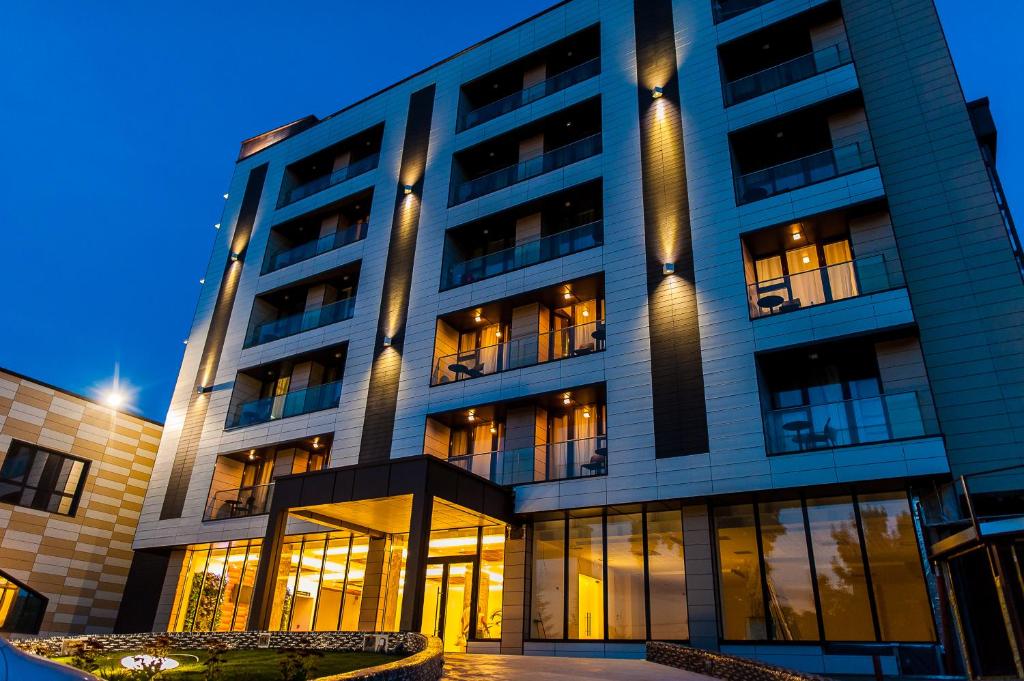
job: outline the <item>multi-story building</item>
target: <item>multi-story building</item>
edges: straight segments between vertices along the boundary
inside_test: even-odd
[[[0,629],[4,634],[53,634],[108,633],[114,629],[133,557],[132,544],[156,457],[162,425],[100,404],[92,400],[0,368]]]
[[[1016,242],[994,174],[995,131],[986,129],[984,104],[974,107],[975,134],[932,0],[569,0],[321,120],[311,116],[243,142],[141,519],[130,585],[138,594],[121,629],[420,630],[439,633],[450,650],[535,654],[638,655],[647,639],[675,640],[827,673],[993,673],[976,659],[965,618],[972,595],[950,580],[950,562],[930,547],[938,528],[923,524],[920,499],[962,474],[1019,465],[1024,451],[1024,290]]]

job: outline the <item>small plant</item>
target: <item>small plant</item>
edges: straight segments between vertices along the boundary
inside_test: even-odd
[[[144,648],[144,652],[149,655],[156,658],[165,658],[170,650],[171,644],[171,638],[165,635],[160,635],[153,638],[148,645]]]
[[[318,659],[324,655],[320,650],[286,648],[277,651],[284,656],[279,662],[282,681],[308,681],[317,664]]]
[[[70,664],[79,669],[90,673],[96,671],[100,666],[99,657],[103,650],[103,645],[101,641],[90,637],[85,639],[81,643],[75,650],[71,657]]]
[[[159,674],[163,667],[164,656],[156,656],[149,652],[150,658],[139,656],[135,657],[136,667],[128,672],[127,678],[133,681],[149,681]]]
[[[216,639],[211,641],[207,648],[207,656],[204,661],[205,669],[205,677],[206,681],[220,681],[223,676],[223,671],[222,667],[227,659],[225,654],[228,649],[226,644],[222,641]]]

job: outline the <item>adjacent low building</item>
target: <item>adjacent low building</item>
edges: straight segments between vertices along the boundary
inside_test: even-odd
[[[163,425],[101,405],[92,400],[0,368],[0,631],[21,634],[51,634],[108,633],[114,629],[133,555],[132,545],[161,435]]]
[[[243,142],[138,529],[121,630],[420,630],[441,635],[448,650],[560,655],[639,655],[648,639],[679,641],[827,674],[1021,674],[1020,582],[1008,579],[1020,545],[1001,546],[995,576],[975,554],[966,573],[955,556],[1019,534],[995,535],[972,517],[923,515],[924,503],[958,476],[1024,465],[1024,302],[1020,250],[995,172],[995,132],[984,102],[966,106],[932,0],[568,0],[326,118],[308,117]]]

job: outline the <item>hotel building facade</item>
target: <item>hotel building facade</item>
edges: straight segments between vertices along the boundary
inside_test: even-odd
[[[1020,250],[995,172],[995,130],[985,102],[965,103],[932,0],[569,0],[325,118],[310,116],[243,142],[141,516],[119,630],[420,630],[441,635],[448,650],[557,655],[641,655],[646,639],[678,641],[823,673],[1019,673],[1021,581],[1008,579],[1020,556],[1013,522],[993,531],[977,508],[1005,518],[1024,453],[1024,302]],[[1002,633],[978,637],[977,620]]]

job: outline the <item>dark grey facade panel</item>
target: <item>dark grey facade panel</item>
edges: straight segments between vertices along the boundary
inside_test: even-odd
[[[1024,462],[1024,289],[932,0],[842,0],[842,9],[916,321],[919,327],[922,349],[952,470],[956,475]]]

